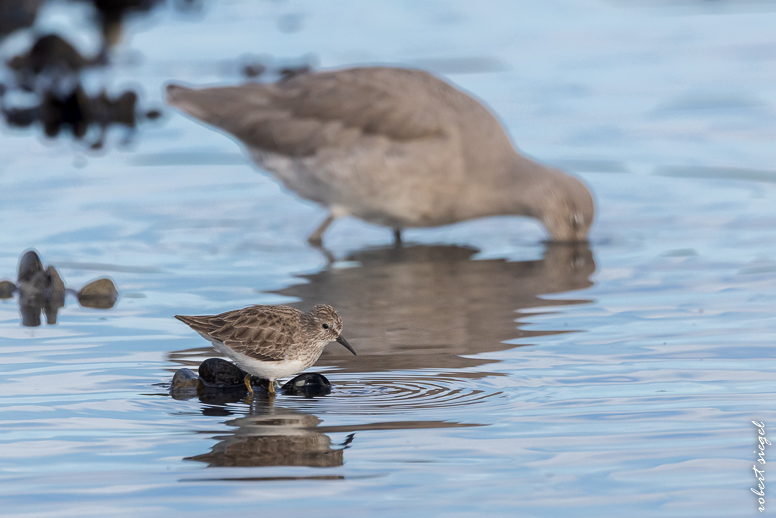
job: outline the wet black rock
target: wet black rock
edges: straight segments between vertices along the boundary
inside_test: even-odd
[[[200,397],[204,394],[215,396],[220,390],[231,400],[247,391],[243,381],[247,373],[229,361],[218,358],[208,358],[199,367]],[[280,390],[283,394],[310,397],[326,395],[331,392],[331,384],[325,376],[317,373],[303,373],[284,384]],[[185,380],[189,384],[191,370],[186,369],[180,369],[173,378],[172,389],[177,390],[176,379]],[[251,381],[252,386],[268,390],[268,380],[252,376]],[[189,371],[185,373],[181,371]]]
[[[113,307],[118,297],[118,292],[113,282],[109,279],[105,278],[101,278],[91,282],[83,287],[77,295],[80,306],[101,309],[109,309]]]
[[[331,384],[327,378],[321,374],[317,373],[304,373],[297,376],[283,385],[281,391],[287,395],[294,395],[308,397],[313,397],[327,395],[331,393]]]
[[[0,282],[0,299],[7,299],[12,297],[15,290],[16,290],[16,286],[13,282],[5,280]]]
[[[172,379],[171,389],[176,391],[180,390],[191,389],[195,390],[198,387],[199,381],[196,374],[191,370],[187,368],[182,368],[175,373]]]
[[[209,358],[200,365],[198,370],[200,379],[205,386],[210,387],[233,387],[245,384],[243,381],[247,373],[243,371],[238,367],[230,362],[219,358]]]

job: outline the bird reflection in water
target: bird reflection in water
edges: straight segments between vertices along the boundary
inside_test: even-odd
[[[479,250],[455,246],[417,246],[364,250],[353,254],[346,259],[358,263],[359,267],[326,270],[304,277],[308,283],[291,286],[276,293],[301,299],[300,303],[290,305],[305,309],[316,301],[325,300],[335,306],[348,324],[348,332],[359,345],[358,362],[340,355],[333,359],[337,351],[325,351],[318,364],[336,365],[345,370],[358,371],[434,368],[462,368],[480,365],[489,361],[461,356],[507,349],[515,346],[504,342],[520,338],[564,333],[569,330],[526,330],[520,328],[520,309],[587,303],[591,300],[547,299],[542,295],[581,290],[591,286],[590,276],[596,271],[593,255],[586,243],[548,244],[541,259],[529,261],[509,261],[502,259],[472,260]]]
[[[250,407],[250,414],[225,422],[235,430],[228,435],[215,437],[219,442],[207,453],[185,459],[206,463],[210,467],[298,466],[321,467],[334,467],[343,465],[343,452],[352,441],[355,434],[350,433],[340,445],[333,445],[329,436],[316,430],[322,420],[313,415],[274,405],[266,400],[257,399]]]
[[[595,262],[590,248],[584,243],[569,244],[548,244],[541,259],[526,261],[508,261],[504,259],[472,260],[479,250],[467,247],[422,245],[362,250],[352,254],[345,260],[358,263],[359,267],[324,270],[304,277],[307,282],[289,287],[274,293],[297,298],[303,302],[287,304],[305,310],[322,301],[335,305],[348,325],[348,332],[359,345],[359,355],[356,361],[334,351],[324,351],[317,365],[336,366],[343,372],[375,372],[404,369],[458,369],[482,365],[494,361],[470,356],[515,347],[506,341],[571,332],[567,330],[522,330],[520,311],[525,309],[591,303],[587,298],[545,299],[543,295],[583,290],[593,285],[590,276],[595,272]],[[202,357],[218,356],[212,347],[169,352],[169,360],[187,367],[199,365]],[[467,376],[478,376],[470,371]]]

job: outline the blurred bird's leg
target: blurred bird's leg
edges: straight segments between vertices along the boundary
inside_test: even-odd
[[[311,245],[318,246],[322,245],[322,235],[331,224],[336,218],[333,212],[328,215],[328,216],[324,222],[308,237],[308,241]]]
[[[394,241],[394,245],[397,247],[401,247],[402,243],[401,228],[395,228],[393,229]]]

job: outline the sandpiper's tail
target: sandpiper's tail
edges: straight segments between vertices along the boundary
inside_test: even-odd
[[[175,315],[175,318],[181,321],[189,326],[193,329],[198,332],[208,332],[212,326],[208,326],[208,320],[213,317],[205,316],[191,316]]]

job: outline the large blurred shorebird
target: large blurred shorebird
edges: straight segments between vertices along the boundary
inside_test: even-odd
[[[584,241],[594,216],[594,205],[590,192],[578,179],[524,157],[515,150],[500,123],[479,101],[424,71],[382,67],[370,67],[302,74],[270,84],[251,83],[232,87],[191,89],[175,85],[167,86],[167,102],[192,116],[232,134],[245,144],[254,160],[299,195],[328,207],[331,214],[309,238],[310,242],[320,244],[324,231],[336,218],[349,215],[392,228],[398,241],[403,228],[437,226],[490,215],[522,215],[539,219],[554,241]]]
[[[296,374],[310,367],[317,361],[326,345],[333,341],[340,343],[355,355],[355,351],[341,335],[342,321],[335,309],[328,305],[316,305],[307,314],[286,306],[255,305],[217,315],[197,316],[175,316],[212,343],[216,350],[230,358],[247,373],[244,383],[253,396],[250,374],[269,380],[269,392],[275,394],[274,381],[279,378]]]

